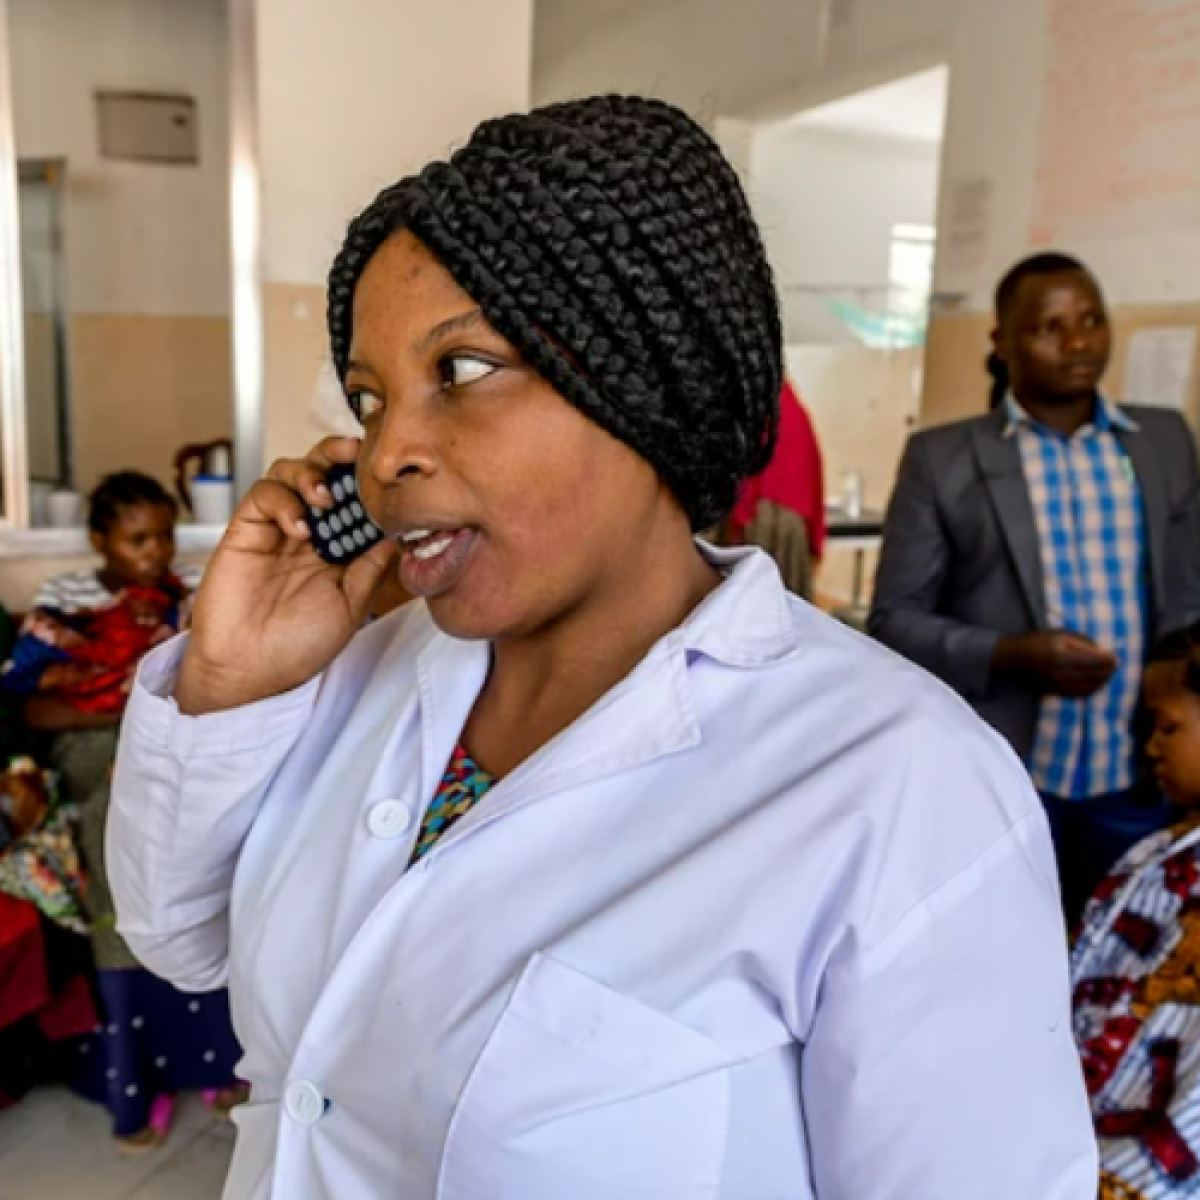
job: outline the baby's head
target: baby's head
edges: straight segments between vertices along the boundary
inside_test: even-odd
[[[1172,802],[1181,807],[1200,807],[1200,623],[1165,637],[1152,651],[1146,670],[1144,692],[1145,704],[1152,723],[1147,752],[1159,784]]]
[[[108,587],[153,586],[161,582],[170,570],[175,554],[175,526],[178,510],[175,500],[155,479],[135,471],[124,471],[106,477],[90,496],[88,520],[91,544],[103,558]]]

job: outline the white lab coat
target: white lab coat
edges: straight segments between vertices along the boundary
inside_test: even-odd
[[[365,629],[320,679],[291,694],[198,720],[181,716],[169,698],[183,644],[176,640],[147,659],[124,723],[107,858],[124,935],[147,965],[185,990],[229,986],[253,1100],[235,1114],[240,1132],[227,1198],[247,1200],[1089,1200],[1096,1196],[1096,1152],[1069,1019],[1065,950],[1045,818],[1020,766],[1004,745],[939,683],[786,594],[770,561],[757,552],[714,553],[731,577],[592,711],[497,786],[413,869],[406,871],[417,828],[486,675],[488,648],[443,636],[420,604]]]

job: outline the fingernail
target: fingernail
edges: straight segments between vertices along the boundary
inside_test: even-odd
[[[331,499],[331,493],[327,486],[323,484],[317,484],[314,490],[316,494],[322,499],[328,500]]]
[[[308,536],[309,532],[309,528],[306,522],[302,519],[295,521],[295,529],[297,536],[304,537]]]

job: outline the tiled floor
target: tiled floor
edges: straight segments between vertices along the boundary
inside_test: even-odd
[[[0,1114],[0,1200],[219,1200],[233,1145],[233,1126],[214,1117],[194,1096],[181,1101],[168,1142],[153,1154],[133,1160],[120,1157],[113,1146],[107,1112],[60,1089],[45,1089],[26,1098],[18,1107]]]

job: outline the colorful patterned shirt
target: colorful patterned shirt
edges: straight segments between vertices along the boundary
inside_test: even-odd
[[[1110,683],[1085,701],[1048,696],[1041,705],[1031,769],[1038,790],[1062,799],[1081,800],[1126,790],[1134,780],[1133,718],[1138,699],[1146,647],[1148,606],[1146,530],[1141,488],[1117,433],[1137,429],[1135,422],[1102,398],[1093,421],[1068,438],[1038,423],[1010,395],[1006,436],[1017,437],[1040,540],[1047,618],[1050,628],[1074,631],[1117,653],[1119,666]]]
[[[435,796],[425,813],[410,863],[415,864],[429,852],[448,829],[475,806],[497,781],[484,770],[459,746],[455,750]]]
[[[1089,903],[1071,961],[1075,1036],[1080,1050],[1097,1133],[1101,1164],[1100,1200],[1179,1200],[1200,1195],[1200,828],[1195,813],[1182,824],[1144,839],[1114,868]]]

